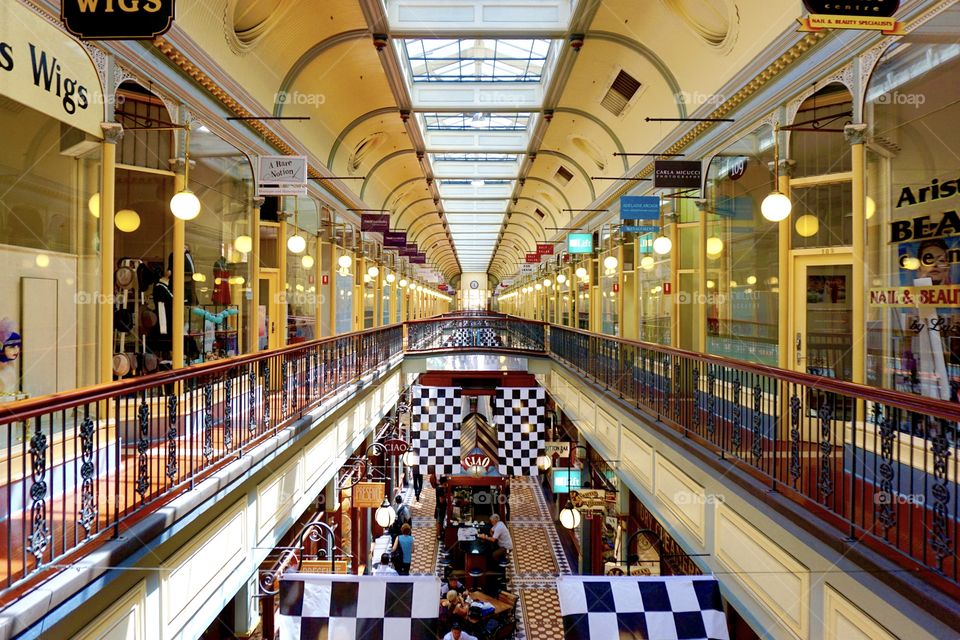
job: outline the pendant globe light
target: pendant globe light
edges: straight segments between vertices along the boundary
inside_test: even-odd
[[[287,239],[287,247],[289,251],[295,254],[303,253],[306,249],[307,243],[304,237],[300,235],[299,220],[299,197],[295,197],[295,203],[294,234]]]
[[[672,249],[672,242],[670,238],[666,236],[660,236],[655,239],[653,243],[653,248],[654,252],[660,255],[667,255]]]
[[[189,179],[190,157],[189,149],[190,139],[190,130],[188,126],[185,133],[184,164],[184,188],[173,196],[170,201],[169,206],[172,213],[176,218],[186,221],[194,219],[199,215],[201,208],[201,204],[198,198],[189,188]]]
[[[774,190],[768,195],[764,199],[761,204],[761,212],[764,218],[772,222],[778,222],[787,218],[791,214],[792,204],[789,198],[779,190],[779,125],[776,125],[774,133]]]

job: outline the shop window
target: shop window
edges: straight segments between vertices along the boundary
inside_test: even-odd
[[[146,89],[132,82],[124,82],[119,87],[116,96],[116,119],[124,128],[124,135],[117,147],[117,157],[115,161],[119,164],[168,171],[172,170],[173,147],[174,131],[169,128],[175,124],[161,99],[154,95]],[[150,130],[152,128],[164,130]]]
[[[792,177],[820,176],[851,171],[850,146],[843,134],[843,126],[852,122],[852,98],[848,89],[841,84],[831,83],[804,100],[790,126],[790,158],[793,162]]]
[[[706,305],[706,352],[741,360],[776,365],[778,361],[778,340],[777,317],[779,301],[779,226],[764,219],[759,205],[771,189],[774,179],[769,167],[773,159],[773,135],[771,127],[764,125],[730,145],[711,160],[707,170],[706,189],[705,291],[700,292],[699,300]],[[799,217],[795,206],[793,222]]]
[[[867,383],[956,402],[960,385],[960,307],[955,298],[960,281],[960,228],[951,222],[960,208],[960,162],[956,153],[956,124],[960,118],[960,46],[941,37],[960,20],[960,7],[953,6],[893,44],[882,56],[867,87],[865,110],[868,129],[866,222],[867,226],[868,272]],[[904,298],[902,287],[913,287],[909,292],[939,301],[938,306],[915,307]],[[900,425],[907,429],[922,429],[922,423]]]
[[[3,151],[0,155],[0,285],[3,303],[0,307],[0,403],[94,384],[98,381],[97,352],[97,317],[100,298],[99,281],[99,219],[100,143],[64,146],[61,135],[72,133],[68,125],[6,97],[0,100],[0,130],[4,131]]]

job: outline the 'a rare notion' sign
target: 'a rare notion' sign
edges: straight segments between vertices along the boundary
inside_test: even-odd
[[[172,25],[175,13],[175,0],[61,0],[61,18],[67,30],[72,34],[82,39],[100,40],[121,39],[153,39],[167,32]]]

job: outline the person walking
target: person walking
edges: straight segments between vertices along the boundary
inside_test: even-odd
[[[391,558],[389,553],[383,553],[381,556],[379,565],[373,570],[373,575],[380,576],[394,576],[399,575],[396,569],[390,566]]]
[[[404,524],[401,529],[400,534],[395,541],[392,548],[394,565],[399,575],[409,575],[412,561],[412,556],[414,541],[412,534],[412,530],[409,524]]]
[[[423,476],[420,470],[419,465],[413,466],[413,483],[415,495],[415,501],[419,504],[420,500],[420,496],[423,488]]]
[[[408,524],[412,521],[410,511],[408,506],[403,504],[403,498],[401,494],[397,494],[395,497],[394,512],[395,510],[395,518],[390,530],[391,540],[395,541],[400,534],[403,525]]]

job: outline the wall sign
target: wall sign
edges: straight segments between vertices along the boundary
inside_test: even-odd
[[[567,237],[567,248],[568,254],[589,254],[593,252],[593,235],[590,233],[570,233]]]
[[[370,232],[385,233],[389,231],[390,218],[389,214],[361,214],[361,232]]]
[[[172,25],[175,14],[175,0],[61,0],[61,18],[68,32],[82,39],[100,40],[121,39],[152,39],[167,32]]]
[[[478,466],[486,470],[490,468],[493,464],[493,462],[490,457],[479,453],[474,453],[463,457],[461,462],[464,469],[470,470],[471,469]]]
[[[700,188],[702,183],[702,164],[698,161],[684,161],[656,160],[654,167],[654,186],[660,188]]]
[[[259,156],[257,164],[257,195],[307,195],[307,161],[306,156]]]
[[[885,307],[917,307],[922,306],[945,307],[960,307],[960,285],[943,285],[941,286],[918,286],[870,289],[869,294],[870,305]]]
[[[941,238],[960,235],[960,216],[954,209],[944,212],[938,221],[927,215],[915,217],[911,219],[897,220],[890,222],[890,228],[891,236],[890,243],[898,243],[917,240]]]
[[[860,0],[856,2],[838,2],[834,0],[803,0],[803,4],[810,14],[807,18],[797,18],[801,25],[797,30],[801,32],[812,32],[830,29],[879,30],[885,35],[903,35],[903,25],[892,17],[899,8],[899,0]]]
[[[99,138],[103,136],[100,123],[104,121],[104,102],[99,77],[89,55],[81,44],[66,36],[61,31],[19,2],[1,2],[0,7],[0,95],[8,96],[42,113]]]
[[[570,449],[571,443],[563,441],[547,441],[545,444],[545,455],[552,459],[554,454],[558,454],[562,458],[569,458],[570,454]]]

